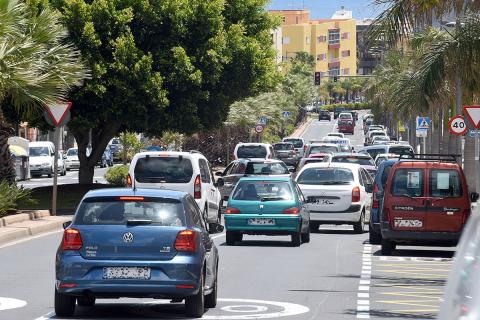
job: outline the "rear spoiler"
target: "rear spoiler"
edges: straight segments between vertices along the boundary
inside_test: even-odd
[[[452,154],[413,154],[405,152],[400,155],[399,160],[400,161],[404,160],[405,161],[422,161],[422,162],[426,161],[445,162],[456,163],[458,157],[459,159],[460,155]]]

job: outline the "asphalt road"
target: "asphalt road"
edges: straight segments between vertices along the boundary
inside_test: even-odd
[[[355,235],[350,226],[323,226],[319,231],[311,235],[311,242],[298,248],[289,246],[289,237],[245,236],[242,245],[226,246],[224,234],[214,235],[214,240],[220,251],[219,290],[219,303],[217,308],[206,311],[204,319],[323,319],[328,320],[351,319],[434,319],[438,308],[446,277],[452,261],[453,249],[401,247],[390,257],[381,256],[378,246],[368,244],[368,234]],[[61,240],[61,231],[35,239],[0,248],[0,319],[43,320],[56,319],[53,312],[54,266],[55,251]],[[94,308],[78,308],[74,319],[183,319],[184,305],[161,300],[120,299],[116,300],[99,300]],[[303,134],[307,139],[321,137],[335,128],[333,122],[313,122]],[[357,149],[363,143],[360,129],[352,138]]]
[[[53,178],[47,178],[47,176],[43,176],[39,178],[32,178],[26,181],[18,181],[18,185],[29,189],[39,187],[53,185]],[[65,176],[58,176],[58,184],[71,184],[78,183],[78,170],[72,170],[67,172]],[[109,167],[105,168],[95,167],[93,182],[98,183],[107,183],[104,176]]]

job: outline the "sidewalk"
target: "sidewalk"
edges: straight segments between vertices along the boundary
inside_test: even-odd
[[[18,240],[26,237],[48,232],[63,228],[63,222],[71,221],[73,216],[50,216],[49,210],[37,210],[35,211],[30,211],[0,218],[0,246],[12,241]]]

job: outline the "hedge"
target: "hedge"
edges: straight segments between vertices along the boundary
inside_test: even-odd
[[[332,111],[337,107],[342,107],[348,109],[355,110],[359,110],[370,109],[372,105],[368,102],[361,102],[359,103],[352,103],[338,104],[334,104],[319,106],[320,111],[321,110],[327,110]]]

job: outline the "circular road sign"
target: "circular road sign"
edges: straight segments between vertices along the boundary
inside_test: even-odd
[[[463,116],[458,115],[449,120],[449,129],[450,133],[457,135],[465,135],[468,129]]]
[[[256,127],[255,125],[255,131],[258,133],[262,133],[264,129],[265,128],[261,125],[257,125]]]

